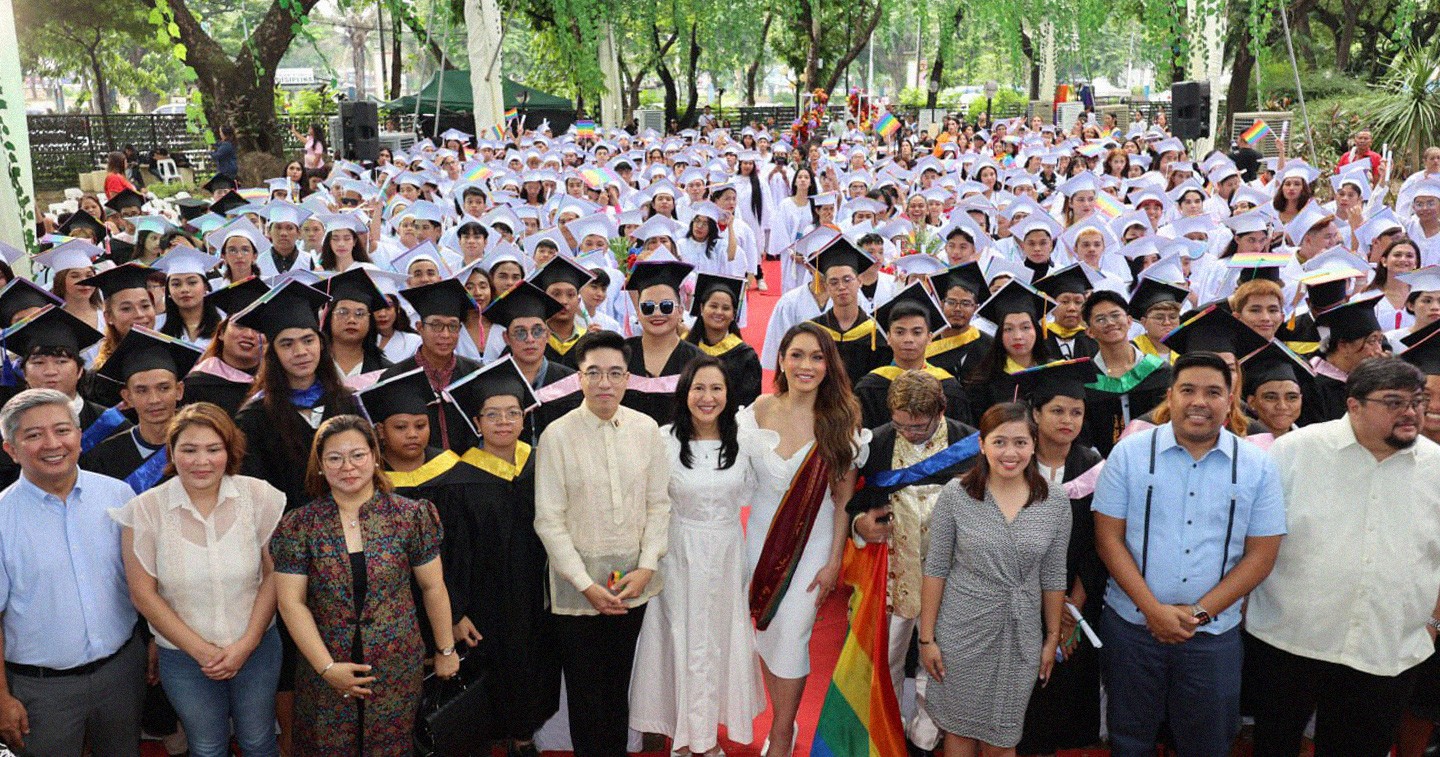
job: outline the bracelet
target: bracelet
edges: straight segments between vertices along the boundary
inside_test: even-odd
[[[933,639],[929,641],[926,641],[922,639],[918,639],[918,643],[923,646],[924,645],[932,645],[935,643]]]
[[[326,665],[319,671],[318,675],[322,678],[331,668],[337,664],[337,662],[332,660],[331,662]]]
[[[445,648],[438,650],[439,655],[444,656],[450,656],[455,654],[456,648],[454,644],[453,644]]]

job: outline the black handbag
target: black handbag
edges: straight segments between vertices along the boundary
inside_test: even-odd
[[[493,732],[493,712],[484,684],[487,673],[483,670],[472,672],[463,664],[460,672],[450,680],[441,679],[432,672],[424,678],[414,740],[416,757],[456,757],[473,754],[488,754]]]

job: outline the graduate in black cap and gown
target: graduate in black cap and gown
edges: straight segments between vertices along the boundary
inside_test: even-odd
[[[752,405],[761,392],[763,373],[757,352],[741,338],[737,323],[745,280],[740,278],[702,272],[697,275],[694,300],[689,313],[696,319],[685,340],[698,347],[701,352],[719,359],[724,367],[735,406],[742,407]]]
[[[380,379],[389,379],[419,367],[424,369],[433,389],[438,392],[459,377],[467,375],[480,367],[479,363],[455,353],[467,316],[478,307],[460,282],[451,278],[437,282],[400,291],[400,295],[414,308],[418,316],[417,329],[423,343],[414,355],[384,370]],[[473,444],[473,434],[466,423],[449,408],[443,405],[432,405],[430,410],[433,445],[455,451],[467,449]]]
[[[932,333],[942,327],[945,320],[939,308],[921,282],[915,282],[878,308],[874,317],[885,338],[892,357],[891,364],[876,368],[862,377],[854,386],[854,392],[862,411],[862,426],[873,429],[890,421],[888,395],[893,380],[906,370],[923,370],[939,380],[946,400],[945,416],[968,425],[971,421],[970,408],[960,381],[947,371],[930,364],[924,357]]]
[[[838,236],[827,245],[812,255],[809,261],[814,270],[817,284],[826,288],[831,307],[811,321],[823,327],[835,342],[852,388],[867,372],[891,362],[889,350],[880,336],[876,321],[859,306],[860,276],[876,265],[873,259],[843,236]]]
[[[1086,357],[1047,364],[1016,374],[1022,397],[1029,403],[1038,429],[1035,461],[1048,486],[1067,488],[1073,515],[1066,556],[1066,601],[1074,605],[1093,627],[1098,627],[1108,573],[1096,550],[1091,500],[1101,454],[1080,439],[1088,406],[1088,387],[1097,377],[1098,365]],[[1052,668],[1049,683],[1032,691],[1017,752],[1025,754],[1055,754],[1058,750],[1088,747],[1100,740],[1100,692],[1099,653],[1077,628],[1067,610],[1062,619],[1061,648],[1066,656]]]
[[[630,376],[621,404],[646,414],[662,426],[669,423],[674,409],[674,392],[678,376],[692,359],[701,353],[697,347],[681,338],[680,329],[684,312],[680,292],[682,283],[694,268],[689,264],[676,261],[641,261],[634,266],[625,284],[626,290],[638,294],[637,313],[643,333],[626,340],[631,352],[628,368]]]
[[[926,361],[947,371],[957,378],[962,378],[973,366],[977,365],[989,349],[993,339],[972,323],[980,303],[989,296],[989,290],[978,263],[970,262],[953,267],[944,272],[930,277],[935,294],[940,300],[946,324],[934,337],[926,350]]]
[[[996,324],[997,332],[990,348],[964,378],[964,390],[970,405],[971,418],[980,418],[994,404],[1014,401],[1016,397],[1016,384],[1012,376],[1016,372],[1049,362],[1052,357],[1045,344],[1042,320],[1049,301],[1045,296],[1020,281],[1012,279],[988,298],[978,311],[979,315]]]
[[[342,383],[319,327],[317,311],[329,300],[324,293],[292,279],[277,287],[232,318],[237,323],[264,333],[267,341],[261,367],[252,391],[235,420],[247,439],[247,452],[242,469],[243,474],[266,480],[286,494],[286,512],[311,502],[303,484],[315,431],[324,420],[340,415],[358,413],[359,407],[350,391]]]
[[[548,318],[547,323],[550,332],[545,349],[545,357],[552,363],[560,364],[572,369],[576,367],[571,349],[588,330],[577,323],[577,316],[583,304],[580,298],[580,290],[594,279],[594,275],[565,256],[557,256],[531,275],[529,281],[561,305],[561,309]]]
[[[1346,414],[1347,393],[1345,386],[1349,373],[1363,361],[1382,355],[1385,343],[1384,335],[1375,312],[1375,306],[1384,294],[1379,292],[1367,292],[1315,314],[1316,324],[1326,331],[1321,350],[1309,361],[1316,378],[1309,383],[1299,424],[1303,426],[1313,423],[1339,419]]]
[[[390,305],[363,266],[354,266],[345,271],[324,279],[319,287],[331,297],[331,303],[325,310],[321,323],[322,331],[330,338],[332,354],[335,358],[337,369],[348,384],[369,374],[377,374],[371,379],[378,379],[379,373],[393,365],[384,356],[378,342],[379,330],[373,313]]]
[[[84,372],[83,349],[101,340],[100,332],[51,302],[39,309],[25,309],[30,314],[0,332],[0,359],[5,363],[0,370],[0,390],[6,399],[27,388],[55,389],[65,395],[77,410],[82,431],[92,426],[106,409],[85,399],[77,390]],[[21,470],[9,454],[0,456],[0,489],[15,482]],[[0,316],[8,308],[12,310],[17,300],[8,287],[5,294],[0,294]],[[13,365],[7,352],[13,352],[20,358]]]
[[[125,481],[138,495],[161,482],[168,460],[164,447],[168,430],[184,392],[183,378],[202,355],[200,350],[173,337],[136,326],[129,331],[115,352],[98,372],[98,379],[112,381],[121,386],[120,395],[138,416],[136,424],[111,436],[82,454],[79,461],[80,468]]]
[[[533,735],[559,708],[560,671],[547,600],[548,584],[547,555],[535,528],[535,464],[532,447],[520,438],[524,416],[538,405],[530,383],[513,360],[508,357],[460,379],[445,389],[447,394],[476,428],[481,444],[462,455],[462,466],[476,478],[469,486],[469,516],[462,525],[469,533],[455,542],[470,560],[451,597],[452,608],[463,626],[455,639],[480,647],[482,653],[471,658],[488,667],[487,686],[499,730],[491,736],[509,740],[507,754],[533,753]]]
[[[163,275],[158,270],[136,262],[130,262],[101,272],[78,283],[99,289],[104,299],[103,313],[105,318],[104,339],[101,343],[92,368],[101,368],[133,325],[156,329],[157,313],[148,286],[152,275]],[[106,407],[113,407],[121,401],[117,383],[102,381],[91,381],[85,390],[90,399]]]
[[[1131,325],[1130,304],[1121,294],[1108,290],[1098,290],[1091,293],[1082,308],[1082,318],[1098,348],[1093,361],[1100,374],[1087,388],[1083,441],[1095,447],[1102,456],[1107,456],[1132,419],[1152,410],[1165,400],[1171,380],[1170,363],[1166,358],[1144,352],[1129,339]]]
[[[1032,283],[1035,289],[1047,295],[1056,303],[1051,312],[1051,318],[1045,322],[1045,340],[1048,353],[1063,359],[1093,356],[1100,349],[1095,339],[1088,334],[1081,312],[1086,298],[1095,287],[1081,263],[1076,263],[1058,270]]]
[[[582,399],[578,374],[573,368],[551,359],[546,339],[549,320],[563,308],[559,301],[543,292],[533,282],[527,281],[517,285],[493,301],[484,312],[487,320],[503,329],[502,336],[508,352],[533,390],[545,398],[540,407],[526,415],[522,439],[533,447],[550,422],[579,406]]]
[[[271,290],[258,277],[252,276],[210,293],[205,300],[227,315],[218,324],[214,338],[200,360],[185,378],[185,394],[181,405],[204,401],[217,405],[233,417],[238,413],[253,384],[263,356],[264,340],[259,331],[235,322],[233,317]]]
[[[1303,409],[1304,387],[1314,381],[1314,375],[1305,359],[1294,352],[1277,339],[1242,359],[1243,388],[1242,397],[1248,409],[1270,432],[1249,435],[1246,439],[1267,449],[1274,439],[1296,428]]]

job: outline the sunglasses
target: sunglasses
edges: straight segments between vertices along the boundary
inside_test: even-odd
[[[666,316],[672,315],[676,309],[676,303],[672,300],[667,299],[659,302],[648,300],[640,302],[639,306],[640,312],[643,316],[649,317],[654,315],[658,309],[659,313]]]

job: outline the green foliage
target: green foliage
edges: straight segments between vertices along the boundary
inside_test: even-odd
[[[1365,101],[1368,124],[1372,129],[1377,142],[1394,144],[1397,155],[1408,156],[1418,165],[1423,147],[1440,142],[1440,91],[1436,79],[1440,66],[1440,44],[1432,42],[1427,48],[1406,51],[1395,58],[1373,94]]]
[[[4,149],[6,158],[7,178],[16,201],[24,214],[21,224],[24,241],[24,246],[27,251],[34,251],[37,245],[35,235],[36,221],[34,200],[30,197],[22,178],[21,165],[9,124],[0,117],[0,148]],[[9,107],[7,101],[8,94],[0,89],[0,113],[6,112]]]
[[[146,184],[146,191],[161,199],[169,199],[182,192],[186,192],[192,195],[205,195],[207,192],[193,183],[186,183],[179,181],[167,184],[159,181]]]
[[[1370,85],[1358,78],[1328,69],[1317,71],[1301,69],[1300,83],[1307,101],[1354,98],[1370,92]],[[1294,103],[1298,101],[1294,76],[1287,56],[1265,63],[1261,68],[1261,79],[1264,85],[1263,98],[1263,109],[1279,108],[1288,109],[1287,103]]]
[[[1315,159],[1320,166],[1334,165],[1342,153],[1347,149],[1350,137],[1366,124],[1366,103],[1363,97],[1341,97],[1311,101],[1307,92],[1307,108],[1310,118],[1310,129],[1315,141]],[[1308,162],[1312,159],[1307,136],[1298,104],[1293,108],[1297,119],[1291,124],[1290,136],[1286,151],[1289,155],[1302,158]]]
[[[992,113],[998,117],[1001,114],[1013,112],[1017,109],[1023,110],[1029,103],[1027,94],[1013,89],[1001,88],[997,92],[993,102]],[[969,120],[973,122],[978,116],[986,111],[987,99],[982,96],[971,100],[967,112]]]

